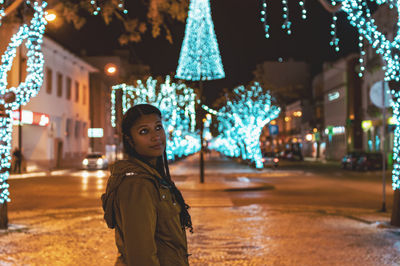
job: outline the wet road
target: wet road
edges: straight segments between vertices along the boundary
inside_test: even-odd
[[[340,170],[336,165],[317,165],[305,162],[301,164],[282,164],[281,169],[257,171],[230,161],[207,158],[206,181],[225,181],[236,180],[267,183],[274,188],[269,190],[232,192],[183,190],[184,197],[192,207],[190,211],[196,233],[188,235],[190,265],[400,265],[400,230],[380,227],[379,223],[389,221],[389,213],[376,212],[381,207],[382,189],[379,172],[358,173]],[[0,235],[0,265],[113,265],[116,255],[113,231],[108,229],[103,221],[99,198],[105,188],[108,171],[73,171],[49,176],[9,180],[12,201],[9,206],[10,223],[23,226],[13,232]],[[193,157],[170,166],[178,185],[197,177],[197,158]],[[392,192],[388,181],[387,192],[389,209],[392,202]]]
[[[237,180],[245,180],[267,184],[273,187],[273,190],[232,192],[198,191],[184,190],[183,193],[188,202],[195,206],[206,206],[211,204],[221,206],[241,206],[254,204],[281,205],[292,205],[361,208],[376,210],[380,209],[382,204],[382,184],[380,172],[356,172],[343,170],[335,165],[324,165],[318,164],[318,168],[306,162],[296,165],[286,163],[280,169],[274,170],[266,169],[262,171],[255,170],[228,160],[215,160],[216,158],[209,158],[206,162],[206,182],[217,179],[222,181]],[[9,180],[11,197],[12,201],[9,205],[10,211],[40,209],[95,207],[100,206],[100,196],[104,192],[109,172],[101,170],[95,171],[87,171],[83,170],[52,174],[52,176],[35,177]],[[198,171],[198,162],[196,156],[170,166],[173,177],[178,186],[186,180],[196,178]],[[389,172],[386,184],[387,208],[391,208],[393,197]]]

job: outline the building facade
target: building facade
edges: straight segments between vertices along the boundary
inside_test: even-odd
[[[60,45],[48,37],[44,37],[42,47],[45,62],[44,67],[44,80],[41,91],[18,111],[14,111],[14,123],[12,135],[12,150],[21,149],[23,157],[23,169],[29,171],[68,167],[79,167],[82,159],[88,151],[89,144],[87,132],[90,123],[89,110],[89,74],[98,70],[80,58],[65,49]],[[9,86],[16,86],[26,78],[26,54],[25,47],[21,46],[15,60],[16,64],[14,64],[9,76]]]
[[[327,159],[340,160],[348,151],[358,150],[362,149],[362,136],[361,123],[363,114],[361,106],[362,98],[361,87],[362,89],[362,81],[358,74],[357,67],[359,55],[352,54],[333,63],[326,63],[323,68],[324,107],[324,117],[325,127],[324,132],[326,147],[325,155]]]

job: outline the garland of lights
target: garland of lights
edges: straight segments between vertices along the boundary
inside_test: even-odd
[[[149,103],[159,108],[162,114],[163,124],[166,129],[167,136],[167,156],[169,160],[173,160],[177,157],[187,156],[200,150],[200,141],[198,133],[195,129],[196,123],[195,107],[196,95],[192,89],[183,84],[171,83],[169,75],[167,76],[164,83],[158,85],[156,80],[151,77],[147,79],[146,84],[139,80],[137,82],[137,86],[129,86],[125,84],[116,85],[112,87],[111,102],[111,122],[113,127],[116,127],[116,94],[118,90],[122,90],[122,110],[124,114],[132,106],[143,103]]]
[[[224,71],[214,30],[214,26],[212,20],[209,0],[192,0],[190,3],[186,27],[185,34],[180,54],[179,62],[176,73],[176,78],[195,81],[202,80],[209,80],[220,79],[225,77]]]
[[[4,0],[0,0],[0,5],[2,5],[0,8],[0,27],[2,23],[2,19],[5,15],[5,11]]]
[[[339,38],[337,36],[337,28],[336,24],[337,22],[337,18],[336,13],[333,13],[332,17],[331,30],[330,35],[331,33],[332,38],[330,42],[330,46],[334,47],[335,51],[338,52],[339,52],[340,48],[339,47]]]
[[[5,115],[0,117],[0,152],[2,155],[0,162],[0,204],[10,201],[7,181],[9,174],[11,156],[10,152],[11,148],[12,122],[11,117],[12,110],[18,109],[21,105],[25,105],[33,97],[37,95],[43,82],[43,68],[44,62],[43,55],[41,51],[42,38],[44,33],[46,22],[44,9],[47,5],[46,1],[39,5],[36,1],[33,6],[35,12],[33,17],[29,26],[25,24],[21,26],[19,30],[11,39],[11,41],[1,59],[0,72],[0,95],[4,95],[11,92],[15,93],[16,99],[13,103],[6,103],[4,99],[0,97],[0,105],[4,105],[5,109]],[[25,81],[20,84],[17,88],[7,88],[7,74],[11,69],[13,60],[16,55],[17,48],[21,45],[24,40],[26,40],[27,54],[27,75]]]
[[[365,58],[366,52],[364,50],[363,38],[360,34],[359,39],[359,44],[358,44],[360,52],[360,56],[359,60],[360,66],[359,77],[363,77],[363,73],[365,70]]]
[[[101,8],[98,3],[98,0],[90,0],[90,3],[92,7],[92,14],[96,16],[97,15],[101,12]],[[128,10],[125,7],[125,5],[124,0],[118,0],[118,9],[120,9],[124,14],[128,14]]]
[[[393,81],[400,82],[400,63],[399,59],[400,49],[400,20],[399,16],[400,12],[400,2],[397,0],[369,0],[379,5],[388,4],[391,9],[396,9],[398,15],[396,25],[397,23],[397,30],[396,35],[393,41],[388,40],[384,34],[378,30],[366,1],[362,0],[342,0],[340,3],[340,10],[346,12],[349,23],[357,29],[362,39],[359,39],[359,44],[365,40],[374,48],[376,53],[381,56],[385,64],[382,69],[385,71],[385,82]],[[396,126],[394,133],[394,143],[393,152],[394,168],[392,174],[392,186],[394,190],[400,189],[400,117],[400,92],[399,92],[396,90],[391,90],[391,94],[395,97],[392,102],[393,114]],[[364,62],[365,53],[363,50],[363,43],[359,46],[361,51],[360,60],[361,67],[359,75],[361,76],[362,72],[365,68],[363,64]],[[332,6],[336,6],[339,1],[333,0],[331,2]]]
[[[388,81],[392,80],[396,81],[400,81],[400,64],[399,59],[400,37],[399,30],[393,41],[388,40],[385,35],[381,33],[372,18],[371,13],[366,3],[359,0],[349,0],[342,2],[342,10],[346,12],[351,25],[357,28],[360,35],[370,43],[377,53],[381,55],[386,65],[382,68],[385,70],[385,80]],[[392,105],[396,127],[394,133],[394,143],[393,152],[394,168],[392,174],[392,186],[394,190],[400,189],[400,182],[399,178],[400,172],[399,142],[400,134],[399,112],[400,106],[399,104],[400,94],[394,90],[390,91],[394,97]],[[387,3],[392,8],[396,7],[398,14],[400,10],[400,4],[396,1],[390,1],[376,0],[375,2],[380,5]],[[400,24],[400,20],[398,16],[397,23],[398,27]]]
[[[264,2],[262,2],[261,19],[262,24],[263,22],[265,33],[265,37],[268,38],[270,37],[269,32],[269,27],[270,27],[267,23],[267,4],[266,0],[261,0]]]
[[[287,2],[287,0],[282,0],[283,10],[283,15],[284,23],[282,25],[282,29],[286,30],[287,34],[291,35],[291,21],[289,19],[289,8]]]
[[[283,13],[282,18],[283,16],[284,21],[282,25],[282,29],[286,30],[287,34],[291,35],[291,24],[292,24],[289,18],[289,11],[288,0],[282,0],[282,7]],[[270,26],[267,22],[267,4],[266,0],[262,0],[261,18],[260,19],[263,24],[266,38],[269,38],[270,36],[269,32]],[[299,2],[298,3],[301,9],[301,17],[303,20],[307,19],[307,10],[305,6],[305,4],[306,0],[299,0]]]
[[[227,104],[218,111],[217,119],[219,122],[219,129],[220,135],[213,140],[211,147],[230,157],[242,157],[243,160],[249,160],[254,163],[257,168],[264,167],[261,161],[262,157],[259,139],[263,127],[278,116],[280,112],[280,108],[272,105],[272,98],[269,93],[264,91],[262,87],[256,82],[247,89],[243,85],[235,88],[231,97],[227,99]]]
[[[305,19],[303,20],[307,19],[307,11],[305,7],[305,1],[307,0],[300,0],[299,3],[299,4],[302,9],[302,19]]]

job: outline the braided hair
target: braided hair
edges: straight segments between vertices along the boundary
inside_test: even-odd
[[[130,131],[137,119],[144,115],[155,114],[161,118],[162,116],[160,110],[154,106],[149,104],[140,104],[132,107],[124,114],[122,122],[122,127],[123,143],[124,153],[130,156],[138,159],[145,163],[151,167],[154,168],[145,158],[136,152],[136,150],[132,147],[131,142],[131,135]],[[168,184],[169,189],[174,196],[181,208],[180,217],[180,221],[182,228],[189,229],[192,234],[193,230],[192,224],[191,217],[188,211],[190,207],[185,201],[181,193],[172,180],[170,175],[167,156],[165,149],[163,155],[158,157],[155,169],[156,169]]]

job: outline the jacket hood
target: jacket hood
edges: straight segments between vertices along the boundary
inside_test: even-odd
[[[125,177],[136,176],[140,176],[154,180],[156,178],[150,178],[153,176],[160,177],[157,171],[145,163],[135,158],[129,158],[131,159],[118,161],[113,164],[110,168],[111,174],[108,180],[107,184],[106,191],[101,197],[103,210],[104,210],[104,218],[109,228],[115,228],[115,223],[114,202],[117,190],[120,184],[121,184]]]

